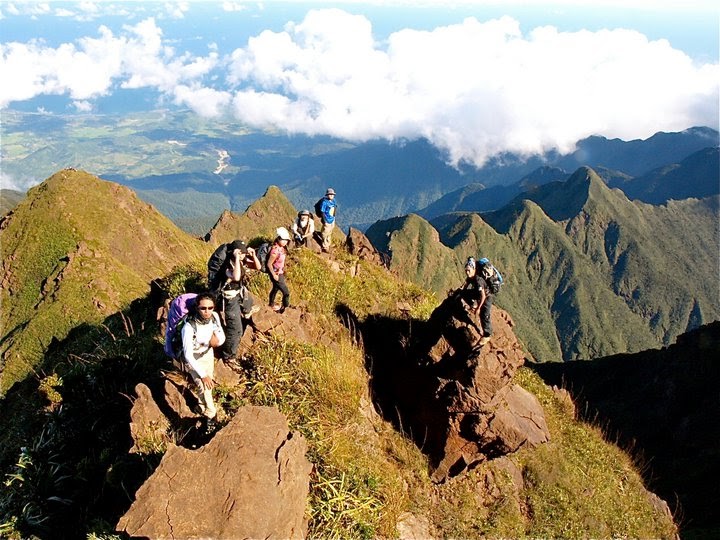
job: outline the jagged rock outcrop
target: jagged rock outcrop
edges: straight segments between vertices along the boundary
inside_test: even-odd
[[[167,433],[170,426],[169,420],[162,412],[154,400],[150,390],[145,384],[140,383],[135,388],[137,397],[130,412],[130,431],[134,444],[130,451],[132,453],[143,453],[149,446],[163,445],[169,441]]]
[[[513,320],[502,310],[494,308],[492,313],[493,333],[492,340],[481,348],[477,343],[480,336],[474,326],[475,322],[457,293],[452,293],[433,313],[427,322],[408,321],[405,326],[378,318],[366,321],[362,328],[364,342],[368,351],[374,399],[377,408],[401,429],[410,434],[429,457],[434,481],[441,482],[485,460],[505,455],[526,446],[534,447],[549,440],[549,432],[541,405],[533,395],[511,382],[514,373],[524,362],[524,354],[512,330]],[[405,344],[404,348],[393,346],[394,341]]]
[[[281,539],[304,538],[307,526],[304,516],[311,464],[305,457],[306,442],[301,434],[289,431],[286,418],[276,409],[268,407],[242,407],[232,419],[208,444],[197,450],[170,445],[158,468],[136,493],[136,498],[129,510],[118,522],[117,529],[136,537],[140,536],[157,539],[198,538],[230,539],[245,538],[276,538]]]
[[[369,261],[379,265],[383,265],[383,260],[381,255],[373,245],[366,235],[357,229],[350,227],[346,240],[346,245],[349,252],[361,259]]]

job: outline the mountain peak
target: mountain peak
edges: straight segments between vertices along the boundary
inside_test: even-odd
[[[276,228],[280,226],[289,226],[297,215],[297,210],[277,186],[269,186],[260,198],[248,206],[243,214],[237,214],[228,210],[224,211],[210,232],[205,236],[205,240],[214,246],[240,238],[250,240],[260,237],[267,238],[274,238]]]
[[[0,345],[0,355],[12,348],[15,352],[7,359],[0,381],[0,391],[23,377],[31,367],[33,360],[44,354],[44,345],[54,339],[62,339],[70,329],[83,322],[97,322],[149,289],[147,284],[179,264],[205,256],[207,247],[178,228],[150,205],[140,200],[129,188],[103,180],[84,171],[65,168],[33,188],[15,210],[0,221],[0,247],[2,254],[4,279],[0,285],[0,304],[13,306],[12,310],[1,310],[0,327],[20,329]],[[69,320],[66,314],[71,312],[81,319]]]

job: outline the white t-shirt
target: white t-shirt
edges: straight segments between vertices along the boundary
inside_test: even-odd
[[[183,326],[182,331],[182,336],[184,359],[201,378],[207,375],[201,365],[197,360],[210,350],[210,340],[213,334],[217,336],[219,341],[218,346],[225,342],[225,334],[220,322],[218,314],[213,312],[212,317],[207,323],[203,323],[193,316],[192,320],[195,324],[196,328],[195,330],[189,319]]]

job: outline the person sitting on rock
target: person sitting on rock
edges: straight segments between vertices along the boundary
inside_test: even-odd
[[[214,431],[217,412],[212,396],[214,369],[214,347],[220,347],[225,341],[225,334],[218,315],[215,311],[215,299],[211,293],[202,293],[197,296],[193,310],[187,315],[188,319],[181,329],[183,348],[183,360],[186,365],[187,370],[195,385],[200,411],[206,419],[206,428],[208,432]]]
[[[477,273],[477,262],[473,257],[469,257],[465,266],[466,280],[462,287],[462,297],[466,301],[475,317],[479,317],[481,328],[478,328],[482,335],[481,339],[478,341],[478,345],[484,345],[488,343],[492,334],[491,317],[491,312],[493,300],[493,296],[484,278]]]
[[[310,212],[307,210],[303,210],[298,213],[297,219],[293,223],[291,227],[293,234],[295,247],[307,247],[309,239],[312,238],[315,231],[315,225]]]
[[[291,238],[289,233],[286,228],[281,227],[276,230],[277,236],[270,249],[267,262],[268,272],[273,285],[269,297],[269,305],[276,312],[283,313],[289,305],[290,297],[290,293],[285,278],[285,261],[287,253],[287,246]],[[282,292],[282,304],[275,304],[275,300],[278,292]]]

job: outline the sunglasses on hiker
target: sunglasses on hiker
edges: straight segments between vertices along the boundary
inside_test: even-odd
[[[198,309],[202,311],[210,311],[214,310],[214,306],[199,306],[199,308]]]

